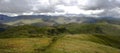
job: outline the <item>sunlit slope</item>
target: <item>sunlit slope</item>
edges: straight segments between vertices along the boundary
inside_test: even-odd
[[[114,37],[110,39],[109,37],[101,35],[97,35],[83,34],[73,34],[75,35],[67,34],[69,35],[65,34],[67,35],[62,36],[47,38],[14,38],[0,39],[0,52],[5,53],[120,53],[120,51],[119,47],[120,41],[114,40]]]
[[[78,34],[76,35],[67,35],[60,39],[47,50],[46,53],[48,52],[51,53],[120,53],[120,49],[118,49],[104,44],[111,44],[109,43],[114,44],[114,41],[113,43],[108,40],[100,39],[99,37],[91,36],[93,35],[82,34]]]
[[[120,53],[120,29],[119,25],[107,24],[107,23],[89,24],[80,24],[72,23],[74,24],[69,24],[56,26],[52,26],[40,27],[27,25],[23,26],[19,26],[13,27],[10,28],[0,32],[0,53]]]
[[[39,52],[43,50],[44,50],[44,48],[48,46],[51,42],[51,39],[49,38],[11,38],[9,39],[0,39],[0,53],[37,53],[39,50]]]

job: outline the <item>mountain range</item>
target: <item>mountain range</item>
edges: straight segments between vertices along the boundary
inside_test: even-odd
[[[120,24],[120,18],[108,17],[92,17],[78,16],[80,15],[74,16],[66,16],[62,15],[58,16],[44,15],[24,15],[12,17],[5,15],[0,15],[0,23],[2,24],[15,26],[22,25],[30,24],[35,25],[49,25],[50,26],[60,24],[76,23],[94,23],[103,22],[115,24]]]

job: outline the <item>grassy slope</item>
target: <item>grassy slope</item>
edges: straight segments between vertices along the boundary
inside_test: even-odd
[[[78,34],[80,35],[67,35],[64,37],[60,39],[54,44],[52,46],[50,49],[48,49],[46,53],[49,53],[47,52],[52,53],[120,53],[120,49],[119,49],[105,45],[106,43],[107,45],[107,41],[105,41],[101,39],[100,39],[97,37],[90,35],[82,34]],[[110,43],[112,43],[111,41]],[[99,44],[100,43],[102,44]]]
[[[10,38],[0,39],[0,53],[120,53],[120,38],[119,40],[120,36],[120,28],[118,24],[117,26],[115,25],[99,24],[80,24],[82,25],[76,24],[68,24],[70,25],[65,25],[65,27],[66,27],[68,31],[67,33],[72,33],[70,34],[65,34],[65,36],[64,37],[60,37],[58,36],[54,38],[52,37],[54,36],[48,37],[50,38],[41,37],[41,38],[37,35],[36,34],[40,34],[39,33],[45,36],[46,32],[45,34],[42,33],[47,31],[48,32],[47,30],[51,30],[53,28],[48,29],[32,27],[30,26],[31,27],[25,26],[24,28],[22,27],[18,27],[10,29],[9,30],[4,32],[0,34],[1,35],[0,37],[12,37],[8,35],[11,35],[17,38]],[[35,37],[39,37],[39,38],[29,38],[30,35],[30,37],[33,36],[29,34],[34,34],[37,36]],[[32,31],[33,31],[35,32],[33,33],[28,33]],[[20,35],[23,34],[23,36],[21,37],[18,36]],[[26,36],[26,38],[21,38],[25,36]],[[6,35],[7,36],[2,36],[2,35]],[[56,33],[56,32],[57,31],[53,32]],[[59,32],[62,30],[58,31]],[[14,36],[12,35],[15,34]],[[38,31],[40,32],[37,32]],[[41,32],[42,31],[44,32]]]
[[[16,38],[4,39],[0,39],[0,52],[5,53],[120,53],[120,49],[118,49],[113,46],[109,46],[109,44],[116,44],[113,42],[111,42],[111,40],[102,39],[93,35],[87,34],[76,34],[72,35],[68,34],[70,35],[64,35],[66,36],[59,38],[57,41],[57,38],[54,42],[52,39],[53,38]],[[118,43],[117,45],[119,45]]]
[[[50,38],[12,38],[8,39],[0,39],[0,53],[37,53],[38,49],[39,51],[39,52],[43,50],[44,48],[50,44],[51,40]]]

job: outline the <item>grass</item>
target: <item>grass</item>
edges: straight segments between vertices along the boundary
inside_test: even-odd
[[[120,49],[118,49],[104,44],[107,44],[106,41],[103,40],[91,35],[85,34],[78,34],[76,35],[67,35],[57,41],[51,48],[46,51],[48,53],[120,53]]]
[[[61,37],[47,38],[43,37],[45,38],[14,38],[0,39],[0,53],[120,53],[120,49],[119,49],[114,45],[118,45],[117,46],[120,44],[110,41],[112,40],[107,39],[109,40],[102,38],[101,38],[95,35],[85,34],[78,34],[70,35],[72,34],[68,34]],[[112,45],[109,45],[110,44]]]
[[[0,32],[0,53],[120,53],[120,29],[119,25],[105,24],[69,24],[56,27],[58,26],[50,27],[39,27],[41,28],[34,26],[20,26],[14,27],[2,32]]]
[[[48,46],[51,41],[51,39],[49,38],[11,38],[9,39],[0,39],[0,53],[35,53],[39,50],[41,50],[42,51],[43,48],[47,46]],[[39,52],[40,52],[40,51],[39,51]]]

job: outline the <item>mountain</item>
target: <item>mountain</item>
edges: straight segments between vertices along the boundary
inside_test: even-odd
[[[96,17],[72,16],[58,16],[40,15],[23,15],[19,16],[11,17],[4,15],[0,15],[0,52],[5,53],[120,53],[120,18],[108,17]]]
[[[120,18],[107,17],[105,17],[97,19],[97,22],[104,22],[112,24],[116,24],[120,25]]]
[[[2,24],[7,22],[11,20],[12,20],[11,17],[4,15],[0,15],[0,23],[2,23]]]
[[[63,24],[67,23],[65,24],[75,22],[81,23],[85,21],[89,21],[87,22],[91,21],[90,22],[94,19],[92,18],[85,17],[83,18],[77,17],[71,16],[73,17],[61,16],[56,16],[42,15],[23,15],[14,17],[10,17],[5,15],[0,15],[1,20],[0,21],[2,23],[9,25],[18,25],[31,24],[37,24],[35,23],[39,24],[37,23],[43,23],[43,24],[47,23],[52,24]]]
[[[119,18],[107,17],[97,17],[99,18],[93,17],[88,17],[82,16],[82,17],[78,15],[76,16],[70,16],[66,15],[68,16],[62,16],[64,15],[57,16],[43,15],[23,15],[19,16],[11,17],[4,15],[0,15],[0,23],[8,25],[18,26],[19,25],[24,25],[28,24],[37,25],[41,26],[41,24],[44,25],[49,25],[49,26],[61,24],[76,23],[93,23],[104,22],[102,21],[109,23],[115,24],[119,24],[120,23],[120,19]]]

